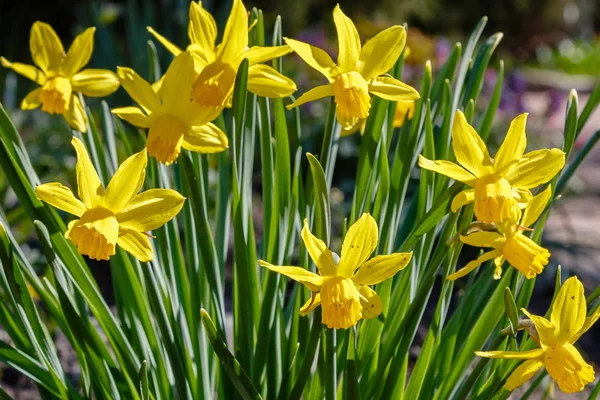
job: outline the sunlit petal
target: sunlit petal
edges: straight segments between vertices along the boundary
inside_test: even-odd
[[[30,49],[34,62],[40,69],[46,73],[50,71],[58,71],[63,59],[64,51],[62,43],[53,28],[48,24],[37,20],[32,26],[30,36]]]
[[[41,85],[43,85],[46,80],[46,75],[41,70],[34,66],[26,64],[19,63],[15,63],[8,61],[5,57],[0,57],[0,62],[3,67],[12,69],[12,70],[21,75]]]
[[[565,153],[559,149],[548,149],[536,150],[526,154],[519,162],[508,171],[505,177],[513,186],[523,189],[531,189],[549,181],[562,169],[565,163]]]
[[[494,158],[494,169],[497,171],[501,171],[505,169],[509,166],[518,162],[523,155],[526,147],[526,135],[525,131],[527,116],[527,112],[516,117],[511,123],[505,138]]]
[[[312,234],[308,226],[308,220],[305,219],[303,228],[301,234],[305,246],[308,252],[319,271],[324,276],[336,275],[336,263],[333,258],[332,252],[327,247],[323,241]]]
[[[334,9],[333,14],[334,23],[336,27],[338,38],[338,44],[339,48],[338,55],[338,64],[342,71],[351,71],[355,69],[361,50],[361,44],[358,32],[352,20],[344,14],[338,4]]]
[[[556,338],[559,343],[563,343],[568,342],[581,330],[585,323],[587,311],[583,285],[576,277],[571,277],[564,282],[559,291],[553,303],[550,320],[556,328]]]
[[[418,100],[420,96],[416,89],[392,77],[377,77],[370,82],[369,87],[369,92],[374,95],[387,100],[402,102]]]
[[[98,205],[104,193],[104,188],[96,171],[91,161],[83,143],[77,138],[73,136],[71,143],[75,148],[77,155],[76,171],[79,197],[88,210]]]
[[[146,175],[147,157],[147,152],[145,148],[143,150],[127,158],[119,167],[112,178],[106,189],[105,196],[105,205],[115,213],[120,212],[140,190],[143,184]]]
[[[352,278],[357,285],[374,285],[384,281],[394,276],[399,271],[405,268],[412,258],[412,252],[408,253],[394,253],[387,255],[382,255],[374,257],[372,259],[361,265],[356,273]]]
[[[174,190],[168,189],[150,189],[135,196],[116,216],[120,226],[137,231],[144,232],[157,229],[175,217],[180,211],[183,206],[185,199],[183,196]]]
[[[284,38],[285,43],[290,46],[295,53],[299,55],[309,66],[322,73],[331,83],[333,80],[332,74],[337,67],[333,60],[331,58],[325,51],[321,49],[303,42],[288,38]]]
[[[321,287],[324,281],[324,278],[303,268],[291,266],[276,266],[259,259],[258,264],[270,270],[284,275],[302,284],[312,291],[317,292],[321,290]]]
[[[89,97],[102,97],[107,96],[115,92],[120,86],[119,80],[116,74],[109,70],[97,69],[86,69],[72,76],[71,82],[74,92],[80,92]]]
[[[43,201],[61,210],[80,217],[85,212],[86,208],[82,202],[74,196],[71,190],[67,187],[57,182],[48,183],[37,186],[35,190],[36,196],[39,200]]]
[[[296,84],[289,78],[281,74],[271,67],[264,64],[257,64],[250,67],[248,71],[248,79],[247,88],[250,92],[263,97],[274,98],[280,98],[289,96],[297,90]]]
[[[459,109],[455,115],[453,128],[452,131],[453,147],[456,158],[459,163],[474,175],[478,177],[485,175],[491,168],[491,160],[486,146],[476,131],[467,121],[463,113]]]
[[[94,27],[90,27],[76,37],[68,51],[68,52],[62,64],[61,69],[65,76],[70,77],[74,75],[88,63],[92,55],[94,44],[94,35],[96,28]]]
[[[401,26],[396,25],[386,29],[375,36],[366,42],[361,51],[357,67],[357,70],[368,80],[388,72],[394,66],[402,52],[405,46],[406,38],[406,30]]]
[[[149,238],[146,234],[120,227],[117,241],[117,245],[135,257],[142,262],[150,262],[153,258],[153,252]]]
[[[340,260],[338,266],[338,275],[346,277],[351,277],[356,269],[363,265],[377,247],[378,239],[378,229],[377,224],[373,217],[369,214],[365,213],[355,223],[351,225],[347,232],[343,242]],[[364,274],[369,275],[366,271]]]

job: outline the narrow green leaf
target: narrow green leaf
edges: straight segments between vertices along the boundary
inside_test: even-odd
[[[210,341],[215,352],[219,358],[224,369],[241,396],[245,399],[260,399],[262,398],[257,390],[253,385],[250,379],[238,361],[228,349],[226,344],[218,333],[212,320],[205,309],[201,309],[201,319]]]

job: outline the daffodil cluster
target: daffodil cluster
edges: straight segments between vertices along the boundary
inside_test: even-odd
[[[551,196],[551,192],[549,188],[534,200],[530,190],[550,181],[563,168],[565,161],[565,153],[558,149],[549,149],[536,150],[525,154],[526,143],[526,135],[525,131],[527,114],[520,115],[513,120],[505,138],[494,158],[491,157],[485,144],[461,111],[456,111],[452,132],[452,142],[454,153],[458,164],[443,160],[431,160],[419,155],[419,165],[423,168],[437,172],[463,183],[471,188],[462,191],[452,200],[451,209],[454,213],[469,203],[474,203],[474,210],[477,220],[486,224],[494,224],[496,232],[477,232],[460,238],[462,242],[481,247],[492,247],[496,250],[484,254],[476,260],[471,262],[464,268],[448,276],[448,279],[456,279],[467,274],[484,262],[495,259],[495,278],[501,277],[502,263],[506,260],[528,278],[532,278],[541,272],[548,262],[550,254],[548,250],[540,246],[523,234],[523,231],[538,219]],[[525,213],[520,225],[523,208]]]

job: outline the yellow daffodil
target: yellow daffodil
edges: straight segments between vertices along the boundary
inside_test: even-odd
[[[302,95],[287,108],[293,108],[314,100],[333,95],[336,106],[336,118],[344,130],[351,130],[360,120],[368,117],[371,104],[370,94],[392,101],[404,101],[415,100],[419,98],[418,92],[410,86],[385,74],[392,68],[401,54],[406,40],[406,33],[402,26],[393,26],[381,32],[361,46],[359,35],[353,22],[343,13],[338,4],[332,12],[337,31],[339,46],[338,62],[336,65],[329,55],[321,49],[293,39],[285,38],[285,42],[308,64],[326,77],[329,83],[312,89]]]
[[[414,114],[416,102],[414,101],[398,101],[396,106],[393,123],[393,127],[398,128],[402,126],[406,120],[411,120]]]
[[[192,94],[193,98],[202,106],[213,108],[221,108],[225,106],[231,106],[231,98],[238,69],[244,58],[248,59],[249,63],[247,89],[251,92],[262,97],[278,98],[287,97],[297,90],[295,83],[272,68],[262,63],[282,56],[292,51],[288,46],[261,47],[255,46],[248,48],[248,32],[249,28],[247,11],[241,0],[234,0],[232,8],[224,31],[222,43],[216,46],[217,29],[214,19],[202,6],[201,2],[194,2],[190,3],[188,34],[191,43],[186,49],[194,58],[194,62],[198,75]],[[148,26],[148,31],[175,56],[184,51],[159,34],[152,28]]]
[[[79,198],[76,198],[69,188],[57,182],[39,185],[36,189],[37,198],[57,208],[74,215],[80,218],[69,223],[65,236],[72,241],[80,253],[98,260],[108,260],[115,252],[116,244],[142,261],[146,262],[153,260],[153,253],[147,232],[159,228],[178,214],[182,207],[185,199],[176,191],[169,189],[152,189],[138,194],[145,180],[147,160],[146,150],[134,154],[121,164],[105,190],[82,142],[74,137],[72,142],[77,154],[77,163],[76,168]]]
[[[497,224],[497,231],[479,231],[460,237],[461,242],[478,247],[491,247],[495,249],[485,253],[475,260],[471,261],[463,268],[448,276],[451,281],[466,275],[485,262],[494,259],[496,269],[495,270],[494,279],[500,279],[502,272],[502,264],[506,260],[524,275],[527,279],[531,279],[543,271],[549,260],[550,252],[523,234],[539,217],[545,208],[552,193],[551,187],[549,185],[544,191],[534,197],[527,205],[523,213],[518,206],[514,205],[511,217],[501,224]]]
[[[33,60],[37,67],[20,63],[13,63],[1,56],[0,61],[3,67],[9,68],[42,86],[27,94],[20,106],[24,110],[33,110],[41,105],[42,110],[50,114],[61,114],[72,128],[82,132],[87,132],[87,117],[77,93],[92,97],[101,97],[109,95],[118,89],[119,82],[115,74],[111,71],[99,69],[85,69],[80,71],[90,60],[93,50],[93,36],[95,31],[94,27],[89,28],[76,37],[69,51],[65,53],[62,43],[51,26],[45,23],[37,21],[32,25],[30,37],[30,48]]]
[[[475,352],[479,357],[527,360],[513,371],[503,387],[508,390],[513,390],[531,379],[540,368],[545,367],[548,373],[557,383],[560,389],[566,393],[581,392],[587,384],[594,381],[595,374],[592,366],[586,363],[573,344],[600,318],[600,307],[591,316],[586,318],[587,310],[586,300],[583,286],[576,277],[570,277],[562,286],[553,304],[549,321],[543,317],[530,314],[527,310],[521,309],[531,320],[535,327],[535,331],[531,336],[540,348],[520,352],[506,351],[497,351]]]
[[[114,114],[136,126],[143,128],[149,128],[147,144],[148,153],[159,161],[167,165],[171,164],[178,158],[182,147],[191,151],[202,153],[211,153],[220,152],[228,147],[228,140],[226,134],[210,121],[218,116],[220,109],[210,109],[200,106],[191,100],[191,92],[192,84],[197,75],[194,70],[192,57],[189,53],[183,52],[174,59],[159,85],[152,86],[131,69],[119,67],[117,73],[122,86],[140,107],[124,107],[111,110]]]
[[[313,292],[313,297],[300,309],[300,314],[304,316],[321,304],[322,310],[322,323],[332,329],[346,329],[357,324],[360,319],[376,318],[382,311],[381,300],[375,291],[369,287],[392,277],[409,263],[413,253],[394,253],[389,255],[377,256],[369,260],[370,256],[377,246],[378,238],[378,229],[375,220],[368,214],[364,214],[349,229],[343,243],[341,257],[330,251],[323,241],[312,235],[305,219],[302,237],[307,250],[318,269],[320,274],[316,274],[303,268],[290,266],[278,266],[259,260],[260,265],[297,281]]]
[[[453,200],[451,206],[453,213],[466,204],[475,202],[474,210],[477,220],[487,223],[500,223],[510,217],[512,206],[518,202],[522,208],[531,198],[531,189],[549,181],[561,170],[565,162],[565,154],[559,149],[549,149],[537,150],[524,154],[526,143],[525,129],[527,114],[521,114],[512,121],[504,141],[493,159],[490,156],[485,144],[475,130],[467,121],[463,113],[458,110],[455,116],[452,134],[454,153],[459,165],[448,161],[439,160],[433,161],[419,155],[419,165],[423,168],[437,172],[464,183],[472,188],[460,192]]]

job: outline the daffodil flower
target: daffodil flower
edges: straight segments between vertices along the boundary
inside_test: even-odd
[[[248,13],[241,0],[234,0],[224,33],[222,43],[216,46],[217,29],[214,19],[202,6],[201,2],[194,2],[190,3],[188,34],[191,44],[185,49],[193,56],[196,70],[199,74],[192,93],[193,98],[202,106],[214,108],[230,107],[233,90],[238,69],[244,58],[248,59],[249,63],[247,89],[254,94],[265,97],[276,98],[287,97],[297,90],[294,82],[270,67],[262,63],[282,56],[292,51],[288,46],[280,46],[266,47],[254,46],[248,49]],[[148,31],[173,54],[178,55],[184,51],[161,35],[149,26]]]
[[[147,232],[159,228],[178,214],[182,207],[185,199],[176,191],[169,189],[152,189],[138,194],[145,180],[147,160],[146,150],[134,154],[121,164],[105,190],[82,142],[74,137],[72,142],[77,154],[76,170],[79,199],[75,197],[69,188],[57,182],[39,185],[35,191],[38,199],[68,213],[75,215],[79,218],[70,222],[64,237],[71,240],[80,253],[97,260],[107,260],[115,254],[116,244],[141,261],[145,262],[153,260],[153,252]]]
[[[119,86],[119,81],[113,72],[101,69],[85,69],[80,71],[90,60],[93,50],[93,36],[95,31],[94,27],[88,28],[76,38],[66,54],[62,43],[51,26],[45,23],[38,21],[32,25],[30,37],[30,48],[33,60],[37,67],[20,63],[13,63],[0,56],[0,61],[3,67],[9,68],[42,86],[27,94],[21,104],[21,110],[32,110],[41,106],[44,112],[63,115],[69,126],[81,132],[87,132],[87,117],[77,93],[92,97],[101,97],[109,95],[117,90]]]
[[[464,183],[472,188],[460,192],[452,201],[451,210],[455,212],[464,205],[475,202],[474,210],[477,220],[487,223],[500,223],[510,217],[512,206],[517,203],[523,208],[532,197],[530,190],[549,181],[562,169],[565,163],[565,154],[559,148],[537,150],[524,154],[526,143],[525,129],[527,114],[521,114],[512,121],[504,141],[493,160],[490,156],[485,144],[475,130],[467,121],[463,113],[457,110],[452,131],[453,149],[459,165],[448,161],[440,160],[433,161],[419,155],[419,165],[423,168],[437,172]]]
[[[501,224],[497,224],[497,231],[479,231],[459,238],[464,243],[478,247],[491,247],[495,250],[486,252],[476,259],[470,262],[463,268],[448,276],[447,279],[454,280],[463,277],[485,262],[494,259],[495,265],[494,279],[500,279],[502,272],[502,264],[506,260],[524,275],[527,279],[531,279],[543,271],[549,260],[550,252],[522,233],[537,220],[545,208],[552,193],[551,187],[549,185],[544,191],[534,197],[527,205],[523,213],[517,205],[513,206],[511,217]]]
[[[224,151],[228,146],[228,140],[226,134],[210,121],[217,117],[221,110],[204,108],[191,100],[191,90],[192,84],[197,75],[194,69],[192,57],[189,53],[183,52],[174,59],[159,85],[152,86],[131,69],[119,67],[117,73],[122,86],[140,107],[124,107],[111,110],[114,114],[140,128],[149,128],[147,143],[148,153],[164,164],[169,165],[178,159],[182,147],[191,151],[202,153],[214,153]]]
[[[302,284],[313,292],[313,296],[299,311],[303,317],[320,305],[322,309],[322,323],[330,328],[339,329],[346,329],[357,324],[358,320],[375,318],[382,312],[382,303],[377,293],[369,287],[392,277],[409,263],[413,253],[394,253],[389,255],[377,256],[368,260],[378,243],[378,229],[375,220],[368,214],[364,214],[349,229],[343,243],[341,258],[327,248],[326,244],[311,233],[305,219],[302,237],[307,250],[318,269],[320,274],[316,274],[303,268],[291,266],[276,266],[259,259],[259,265],[286,276]]]
[[[539,348],[520,352],[506,351],[481,351],[476,353],[479,357],[527,360],[513,371],[505,383],[504,388],[511,391],[523,384],[533,377],[540,368],[545,367],[548,373],[556,382],[561,390],[566,393],[581,392],[586,385],[594,381],[595,374],[592,366],[587,363],[573,344],[600,318],[600,307],[591,316],[586,318],[587,308],[583,285],[576,277],[571,277],[564,282],[553,304],[550,320],[540,316],[530,314],[527,310],[521,309],[533,322],[537,335],[532,335]]]
[[[419,99],[419,94],[414,88],[390,76],[385,75],[393,66],[401,54],[406,41],[406,32],[402,26],[393,26],[381,32],[361,46],[359,35],[354,23],[343,13],[338,4],[333,11],[334,22],[337,30],[339,46],[338,64],[336,64],[324,50],[296,40],[284,38],[285,42],[310,66],[324,75],[330,83],[313,88],[298,98],[288,109],[296,107],[308,102],[333,95],[336,106],[336,118],[344,130],[352,130],[360,120],[368,117],[371,104],[370,94],[392,101],[406,101]]]

